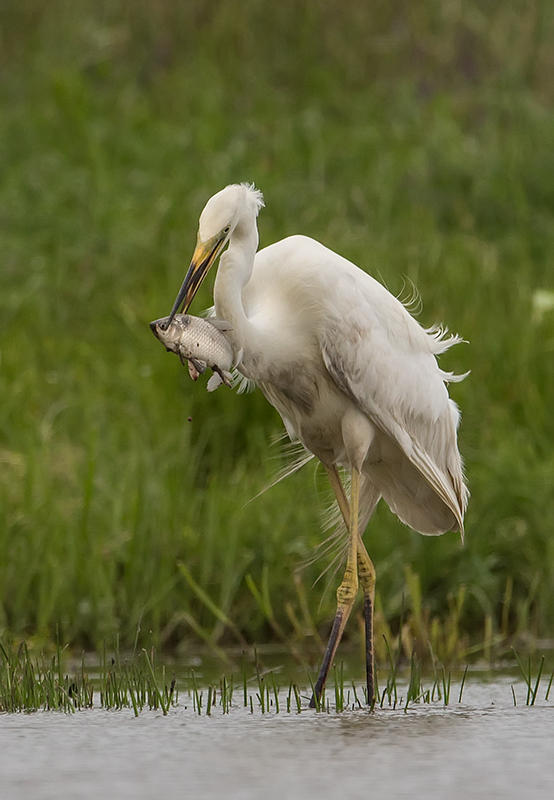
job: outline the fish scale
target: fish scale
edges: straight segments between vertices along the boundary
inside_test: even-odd
[[[194,381],[209,367],[214,372],[207,384],[208,391],[213,391],[222,383],[232,386],[233,349],[224,332],[230,329],[229,324],[216,318],[202,318],[184,314],[176,314],[170,322],[170,316],[151,321],[150,327],[156,337],[165,346],[168,351],[177,353],[183,364],[187,364],[190,376]]]

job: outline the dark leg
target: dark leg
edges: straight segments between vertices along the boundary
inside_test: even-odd
[[[373,706],[375,701],[374,656],[373,618],[375,587],[375,571],[373,563],[360,537],[357,556],[358,562],[358,573],[364,596],[363,610],[365,625],[366,655],[366,680],[368,705]]]
[[[330,668],[332,664],[336,650],[340,641],[348,616],[348,612],[345,613],[342,609],[337,609],[336,615],[333,624],[326,649],[310,703],[310,708],[315,708],[322,694]]]

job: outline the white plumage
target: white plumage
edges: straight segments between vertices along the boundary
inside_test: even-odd
[[[446,388],[447,381],[462,379],[441,370],[435,357],[461,340],[436,328],[425,330],[387,289],[355,265],[311,238],[294,235],[258,251],[257,214],[263,202],[260,192],[243,184],[226,187],[209,200],[200,218],[197,248],[172,313],[184,302],[186,310],[209,267],[228,243],[228,248],[221,258],[214,289],[216,316],[231,323],[229,333],[240,373],[256,383],[281,416],[291,438],[296,437],[332,471],[339,465],[358,473],[360,532],[364,529],[376,504],[381,496],[404,523],[424,534],[438,534],[457,528],[463,535],[463,519],[468,497],[457,442],[459,413]]]
[[[230,187],[222,192],[243,195],[240,222],[221,261],[214,292],[216,316],[231,322],[230,337],[236,352],[243,352],[239,371],[258,385],[280,414],[290,437],[296,437],[323,462],[352,467],[348,449],[355,449],[355,458],[366,478],[362,491],[380,494],[401,520],[422,533],[437,534],[457,527],[462,532],[467,496],[456,438],[459,414],[455,403],[449,399],[445,383],[459,378],[440,370],[435,357],[460,340],[454,336],[446,338],[440,329],[424,330],[396,297],[355,265],[307,236],[291,236],[256,253],[255,217],[260,196],[243,187]],[[210,203],[202,216],[203,229],[209,233]]]

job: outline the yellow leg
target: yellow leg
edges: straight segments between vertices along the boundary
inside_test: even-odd
[[[321,696],[332,662],[354,602],[358,588],[358,573],[357,562],[359,538],[358,527],[359,505],[359,486],[360,474],[355,468],[352,472],[352,484],[349,517],[351,521],[350,530],[349,546],[345,571],[342,581],[337,590],[337,610],[320,671],[314,689],[314,694],[310,703],[310,707],[315,707]],[[344,496],[344,501],[348,504]]]
[[[373,616],[376,575],[373,563],[366,549],[360,532],[358,532],[357,566],[359,579],[364,597],[364,604],[363,609],[365,624],[366,652],[366,673],[367,701],[370,706],[374,704],[375,696]],[[350,508],[337,470],[335,466],[326,468],[330,483],[336,495],[337,501],[346,525],[350,530]]]
[[[329,481],[333,489],[342,515],[347,529],[350,530],[350,505],[347,498],[336,467],[335,466],[329,467],[325,466]]]

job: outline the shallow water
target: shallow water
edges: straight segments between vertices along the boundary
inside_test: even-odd
[[[552,796],[554,781],[554,702],[544,703],[544,691],[535,707],[514,706],[509,678],[486,683],[475,678],[464,688],[463,703],[458,705],[455,687],[451,706],[416,705],[404,710],[350,711],[337,715],[305,710],[300,714],[250,712],[238,705],[225,716],[218,705],[210,717],[196,715],[185,696],[166,718],[156,712],[144,712],[136,719],[130,711],[89,710],[70,715],[53,712],[0,715],[0,797],[4,800],[60,798],[180,798],[365,798],[369,797],[404,798],[528,798]],[[525,703],[525,687],[515,684],[518,703]]]

